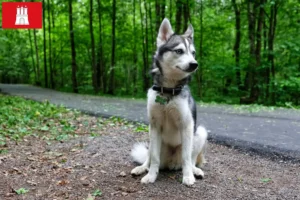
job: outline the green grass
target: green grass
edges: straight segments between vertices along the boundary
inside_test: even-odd
[[[68,122],[67,119],[72,119],[77,117],[79,113],[72,111],[60,106],[56,106],[46,101],[45,103],[41,103],[13,96],[8,96],[0,94],[0,146],[5,146],[7,140],[13,140],[17,141],[21,139],[27,135],[40,136],[50,132],[53,139],[62,140],[66,139],[68,135],[73,134],[74,129],[71,123]]]
[[[101,137],[101,130],[111,127],[119,126],[123,129],[132,132],[147,132],[148,128],[147,125],[128,122],[129,121],[116,117],[112,117],[108,119],[101,118],[89,117],[77,111],[71,110],[64,107],[51,104],[47,101],[43,102],[44,103],[24,99],[20,97],[4,95],[0,94],[0,154],[3,154],[7,153],[7,141],[13,141],[18,142],[28,135],[38,137],[45,140],[49,144],[51,144],[51,140],[65,141],[80,134],[87,134],[91,137]]]

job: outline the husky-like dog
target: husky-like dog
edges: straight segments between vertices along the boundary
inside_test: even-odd
[[[183,169],[183,184],[190,186],[194,184],[195,180],[195,176],[201,178],[205,175],[198,166],[204,162],[204,152],[207,139],[207,132],[203,126],[196,127],[196,106],[189,89],[187,85],[190,80],[190,76],[197,69],[198,65],[195,59],[195,48],[193,42],[193,37],[194,31],[191,24],[183,35],[174,34],[170,23],[168,19],[164,19],[160,27],[157,39],[157,50],[154,56],[153,67],[151,71],[154,79],[154,84],[148,91],[147,111],[148,110],[150,142],[149,149],[142,143],[135,144],[131,154],[134,160],[142,165],[134,168],[130,173],[134,175],[139,175],[148,171],[148,174],[142,178],[141,183],[154,183],[160,169],[168,168],[172,170]]]

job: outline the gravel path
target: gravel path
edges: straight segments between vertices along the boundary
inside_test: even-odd
[[[268,109],[262,109],[257,111],[242,109],[239,107],[225,105],[221,106],[213,105],[198,105],[198,124],[204,125],[210,132],[210,140],[222,144],[235,147],[249,152],[253,152],[277,159],[287,160],[300,161],[300,110],[285,109],[281,108],[272,110]],[[46,89],[27,85],[16,85],[0,84],[0,89],[5,93],[16,95],[39,101],[47,100],[52,103],[67,106],[65,107],[74,108],[90,114],[102,116],[118,116],[129,120],[143,122],[147,123],[146,110],[146,102],[143,100],[136,100],[112,98],[58,92],[53,90]]]

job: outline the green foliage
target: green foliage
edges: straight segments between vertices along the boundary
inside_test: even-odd
[[[15,191],[18,195],[25,194],[30,191],[24,188],[20,188],[21,189],[15,190]]]
[[[93,194],[91,195],[96,197],[97,196],[101,196],[102,194],[102,192],[98,189],[96,190],[92,193]]]
[[[249,89],[244,91],[237,86],[235,60],[233,47],[235,42],[235,14],[231,0],[220,1],[210,1],[189,1],[189,21],[193,23],[196,51],[196,59],[202,63],[201,71],[202,81],[201,85],[202,89],[201,94],[199,84],[197,80],[200,75],[199,69],[191,83],[191,88],[196,100],[208,102],[212,101],[221,103],[239,104],[241,97],[249,96]],[[300,104],[299,90],[300,86],[300,26],[299,19],[300,2],[295,0],[286,1],[278,0],[267,0],[265,4],[259,6],[264,8],[266,16],[263,31],[266,35],[262,37],[261,58],[261,65],[256,67],[260,74],[259,81],[260,97],[255,103],[261,104],[285,106],[287,103],[293,107]],[[156,16],[155,1],[117,1],[116,32],[116,48],[115,52],[116,62],[114,66],[115,72],[114,95],[141,98],[146,98],[146,92],[143,87],[144,83],[143,77],[144,73],[150,78],[148,72],[151,67],[151,61],[155,48],[155,39],[157,34],[156,25],[156,20],[160,21],[164,17],[168,17],[175,29],[176,19],[176,1],[166,1],[165,16]],[[35,84],[39,82],[44,84],[43,43],[42,30],[36,30],[37,46],[40,60],[37,60],[34,42],[33,31],[30,32],[32,44],[30,43],[28,30],[0,30],[0,82],[11,83],[28,83]],[[56,1],[51,4],[52,21],[50,25],[47,20],[44,26],[48,35],[48,26],[51,25],[52,50],[51,50],[55,89],[68,92],[72,92],[70,43],[68,13],[68,6],[67,1]],[[73,13],[77,68],[78,89],[80,93],[95,94],[92,84],[91,45],[89,27],[89,0],[76,0],[73,3]],[[100,62],[99,50],[101,46],[103,57],[101,61],[103,68],[102,74],[105,87],[100,89],[98,95],[106,95],[111,71],[112,43],[111,39],[112,31],[111,19],[112,11],[112,1],[100,1],[101,19],[101,29],[98,14],[98,3],[94,0],[93,17],[94,32],[96,47],[96,61]],[[236,1],[241,12],[241,21],[240,64],[238,68],[241,72],[242,85],[249,70],[249,63],[253,58],[249,58],[249,38],[248,34],[247,1]],[[274,51],[268,50],[268,31],[271,6],[277,5],[277,16],[274,46]],[[265,72],[272,65],[268,60],[269,55],[274,55],[275,75],[267,84]],[[203,46],[202,59],[200,60],[200,46],[201,30],[200,17],[203,14]],[[143,58],[144,52],[149,62],[145,72]],[[270,95],[274,94],[276,98],[274,103],[266,94],[268,88]],[[39,63],[40,77],[36,78],[37,63]],[[181,25],[181,33],[185,28],[182,18]],[[47,54],[49,54],[49,41],[47,36]],[[47,58],[48,69],[47,73],[50,77],[49,62]],[[147,42],[148,50],[144,50],[143,45]],[[203,8],[203,13],[199,10],[202,2]],[[149,7],[146,14],[145,3]],[[149,27],[145,30],[146,22]],[[31,51],[31,44],[33,48],[33,55]],[[103,40],[100,44],[100,35]],[[14,119],[9,119],[12,124]],[[48,16],[48,10],[44,15]]]
[[[270,178],[263,178],[262,177],[261,182],[266,183],[268,183],[273,180]]]
[[[67,121],[64,120],[68,117],[75,114],[64,108],[55,106],[46,101],[45,103],[40,103],[33,101],[29,100],[25,100],[19,97],[7,96],[0,94],[0,146],[4,146],[7,139],[11,139],[17,141],[23,138],[24,136],[29,135],[43,136],[45,134],[50,132],[51,134],[50,138],[55,139],[60,141],[67,139],[69,134],[73,134],[74,129],[73,129],[71,124]]]

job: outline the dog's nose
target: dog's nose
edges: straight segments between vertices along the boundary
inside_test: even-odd
[[[198,65],[198,63],[194,62],[196,63],[189,63],[189,66],[188,71],[191,72],[197,69]]]

